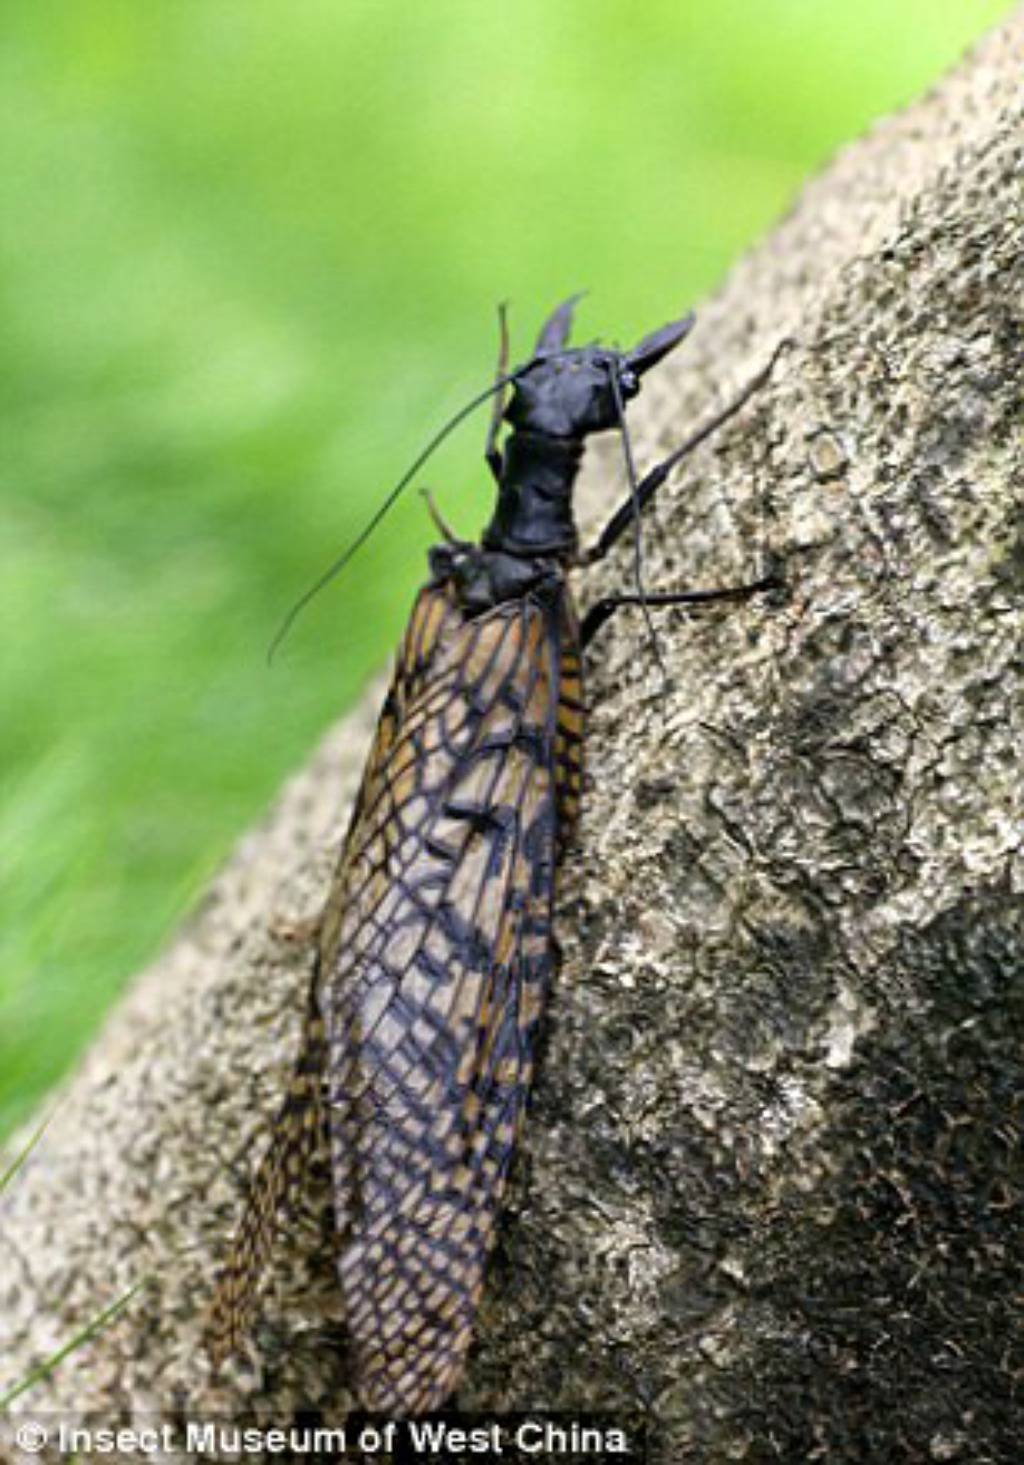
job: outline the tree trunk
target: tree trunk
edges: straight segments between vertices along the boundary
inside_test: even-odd
[[[731,585],[755,577],[768,554],[783,570],[786,592],[737,606],[659,613],[656,628],[672,684],[665,689],[639,616],[624,610],[600,636],[589,659],[588,785],[581,833],[563,878],[558,929],[564,952],[535,1099],[459,1405],[466,1408],[646,1411],[656,1461],[1015,1461],[1020,1455],[1012,1392],[1020,1375],[1022,1002],[1024,967],[1020,778],[1024,548],[1021,423],[1023,9],[932,93],[840,156],[705,309],[690,343],[654,375],[631,421],[642,462],[666,451],[760,367],[782,336],[795,338],[766,388],[668,483],[643,532],[650,587]],[[310,953],[285,927],[319,910],[370,732],[376,695],[340,724],[239,851],[177,943],[136,983],[67,1090],[39,1148],[5,1195],[0,1300],[4,1388],[136,1281],[146,1285],[114,1323],[19,1402],[25,1409],[284,1418],[300,1406],[343,1419],[348,1400],[330,1256],[311,1210],[282,1235],[256,1327],[252,1366],[213,1383],[198,1342],[211,1285],[295,1053]],[[621,491],[621,459],[612,445],[594,455],[585,491],[594,520]],[[632,576],[630,547],[578,587],[584,604]]]

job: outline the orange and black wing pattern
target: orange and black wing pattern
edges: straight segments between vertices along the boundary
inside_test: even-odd
[[[459,1380],[469,1342],[497,1214],[532,1078],[536,1029],[552,969],[552,908],[558,840],[559,702],[570,612],[564,597],[546,605],[526,596],[468,620],[449,591],[438,590],[432,608],[439,619],[433,655],[404,711],[391,748],[351,836],[322,955],[320,1002],[327,1033],[329,1083],[327,1097],[340,1248],[338,1265],[361,1400],[366,1407],[409,1414],[440,1406]]]
[[[438,1408],[458,1382],[468,1348],[498,1210],[524,1113],[533,1068],[536,1031],[553,966],[552,913],[556,866],[578,806],[582,712],[576,622],[564,587],[506,602],[468,618],[447,584],[422,591],[408,630],[324,919],[309,1029],[324,1061],[323,1083],[305,1105],[306,1131],[318,1131],[308,1112],[316,1107],[328,1125],[338,1237],[338,1263],[359,1398],[365,1407],[404,1414]],[[251,1290],[266,1251],[261,1239],[272,1221],[246,1218],[222,1287],[221,1334],[236,1336]],[[249,1213],[262,1194],[277,1207],[294,1172],[297,1124],[290,1145],[274,1144],[292,1155],[276,1190],[257,1180]]]
[[[214,1296],[207,1334],[208,1351],[217,1366],[240,1346],[254,1307],[257,1286],[273,1246],[277,1216],[288,1199],[303,1186],[314,1157],[326,1148],[326,1112],[323,1101],[327,1064],[326,1034],[319,1004],[321,954],[318,950],[299,1054],[274,1125],[271,1142],[251,1184],[247,1202]],[[343,883],[347,858],[364,806],[373,801],[381,769],[385,766],[409,700],[430,663],[445,606],[434,591],[424,590],[416,602],[398,658],[395,673],[384,704],[344,842],[334,888]],[[330,917],[337,904],[331,900],[321,927],[320,948],[329,936]]]

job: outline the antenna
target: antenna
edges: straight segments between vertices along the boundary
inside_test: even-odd
[[[641,506],[638,491],[638,482],[630,437],[626,421],[622,393],[615,369],[610,372],[610,383],[617,413],[633,511],[634,579],[637,589],[637,597],[642,610],[656,660],[666,683],[669,679],[653,622],[643,577],[641,518]]]
[[[272,662],[278,648],[300,614],[315,596],[329,584],[347,565],[375,530],[416,474],[446,437],[483,402],[513,381],[524,368],[520,368],[514,372],[500,377],[489,387],[456,412],[428,443],[372,516],[367,524],[348,547],[295,602],[285,616],[268,649],[267,656],[268,665]]]

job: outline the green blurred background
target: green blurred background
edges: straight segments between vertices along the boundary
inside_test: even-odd
[[[283,611],[345,543],[430,434],[492,371],[495,301],[510,298],[517,345],[528,344],[542,311],[575,287],[590,286],[582,330],[625,340],[698,300],[788,203],[803,178],[878,115],[913,98],[1009,7],[1006,0],[713,0],[516,0],[290,0],[38,0],[5,7],[0,57],[0,245],[3,267],[0,547],[3,715],[0,724],[0,1130],[17,1121],[79,1051],[126,977],[160,945],[244,828],[395,643],[432,534],[419,498],[412,494],[349,571],[303,618],[270,674],[263,653]],[[480,419],[426,473],[457,527],[475,533],[490,504]]]

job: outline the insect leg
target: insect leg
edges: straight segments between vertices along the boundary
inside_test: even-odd
[[[665,459],[650,470],[638,484],[635,492],[621,504],[604,528],[594,546],[583,554],[580,563],[589,564],[602,560],[622,535],[633,524],[637,511],[642,511],[674,468],[743,407],[768,381],[781,354],[794,344],[791,338],[785,338],[775,349],[766,366],[750,380],[730,402],[696,431]]]
[[[498,444],[498,437],[507,399],[507,391],[503,389],[497,393],[494,399],[485,448],[485,458],[496,481],[500,483],[503,466],[503,457]],[[501,381],[507,374],[509,354],[509,339],[507,319],[507,302],[501,302],[498,307],[499,333],[499,352],[496,373],[496,381]]]
[[[724,601],[740,601],[762,592],[780,588],[783,582],[777,577],[767,577],[758,581],[739,586],[714,589],[671,592],[649,592],[642,597],[636,593],[620,593],[601,598],[587,611],[580,628],[580,639],[582,646],[586,646],[620,606],[645,604],[650,607],[703,604]]]

